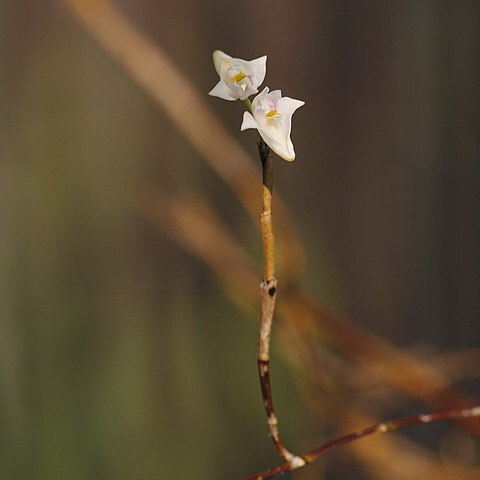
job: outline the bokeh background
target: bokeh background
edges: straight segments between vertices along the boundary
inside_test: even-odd
[[[166,114],[111,55],[103,50],[62,1],[0,1],[0,470],[3,479],[67,480],[235,479],[279,463],[267,437],[256,373],[256,312],[233,300],[206,262],[190,253],[144,212],[145,193],[155,186],[174,195],[190,191],[207,198],[227,227],[254,258],[261,277],[261,247],[257,230],[232,192]],[[446,354],[468,352],[470,370],[457,383],[468,394],[480,394],[475,372],[480,336],[480,5],[479,1],[393,0],[283,0],[207,1],[123,0],[114,3],[148,37],[163,50],[203,95],[206,103],[258,166],[254,132],[239,133],[243,105],[205,96],[218,80],[210,56],[216,48],[246,60],[268,54],[266,85],[307,102],[295,115],[292,135],[298,157],[293,164],[276,159],[276,191],[282,196],[301,238],[307,261],[301,281],[306,292],[323,306],[416,355],[441,362]],[[324,397],[318,396],[318,412],[305,400],[299,364],[291,361],[287,343],[273,336],[273,389],[285,442],[296,451],[310,450],[334,433]],[[399,394],[398,404],[366,373],[347,379],[343,353],[328,349],[323,360],[336,388],[380,418],[428,410],[424,404]],[[458,427],[446,425],[413,430],[408,437],[437,456],[478,468],[478,442]],[[348,448],[290,477],[295,479],[400,478],[369,472]]]

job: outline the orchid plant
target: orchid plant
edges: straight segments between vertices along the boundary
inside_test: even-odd
[[[263,210],[261,216],[261,221],[264,255],[264,276],[261,285],[262,299],[259,334],[257,363],[260,383],[270,435],[279,454],[283,458],[294,468],[303,467],[306,462],[302,457],[295,455],[285,448],[280,438],[278,422],[273,405],[270,381],[270,337],[276,300],[277,282],[275,275],[275,245],[272,218],[273,164],[271,150],[286,161],[293,161],[295,157],[294,147],[290,137],[292,114],[306,102],[282,96],[280,90],[270,91],[267,86],[251,103],[248,97],[257,92],[265,77],[266,71],[266,55],[250,61],[234,58],[218,50],[213,53],[214,66],[221,79],[208,94],[231,101],[239,99],[244,100],[248,110],[244,114],[240,130],[257,129],[261,138],[258,144],[263,173]]]
[[[275,245],[272,218],[273,166],[271,151],[275,152],[278,156],[290,162],[295,159],[294,147],[290,137],[293,113],[306,102],[282,96],[281,90],[272,90],[266,87],[250,102],[249,97],[256,94],[266,75],[266,55],[250,61],[231,57],[218,49],[213,55],[214,64],[220,80],[208,94],[230,101],[243,100],[249,110],[244,113],[240,130],[257,129],[261,138],[258,144],[263,176],[263,209],[260,217],[264,252],[264,273],[261,288],[262,301],[260,318],[257,361],[260,384],[269,432],[278,453],[286,461],[281,466],[274,467],[249,477],[244,480],[263,480],[305,466],[332,450],[366,436],[393,431],[413,425],[418,425],[440,420],[480,417],[480,404],[469,408],[445,411],[409,417],[375,425],[330,441],[321,446],[302,455],[296,455],[287,450],[280,439],[278,421],[273,405],[270,377],[270,339],[277,293],[277,280],[275,276]]]

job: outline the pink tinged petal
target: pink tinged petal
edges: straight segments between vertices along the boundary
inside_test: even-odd
[[[282,90],[273,90],[275,91],[271,91],[269,95],[273,98],[280,100],[282,98],[281,91]],[[287,98],[289,97],[284,97]]]
[[[243,131],[247,129],[258,129],[258,124],[254,118],[251,113],[246,111],[243,116],[243,121],[240,128],[242,132]]]
[[[269,92],[269,87],[264,87],[264,88],[260,94],[253,100],[253,104],[257,103],[260,101],[264,99]]]
[[[221,98],[230,101],[234,101],[238,99],[238,97],[233,95],[232,95],[231,91],[225,83],[226,82],[220,81],[209,93],[209,95]]]
[[[254,115],[260,114],[263,109],[262,108],[264,102],[267,96],[269,91],[269,87],[265,87],[263,91],[255,97],[252,103],[252,108]]]

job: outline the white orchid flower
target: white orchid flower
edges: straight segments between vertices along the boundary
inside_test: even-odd
[[[245,100],[250,96],[258,92],[258,88],[262,83],[266,74],[266,55],[250,61],[246,61],[241,59],[233,58],[221,51],[218,50],[213,53],[213,59],[216,70],[220,77],[220,81],[209,93],[209,95],[219,97],[226,100],[233,101],[238,99]]]
[[[241,131],[252,128],[258,130],[262,138],[273,151],[282,158],[288,161],[293,161],[295,158],[294,148],[290,136],[292,115],[297,109],[305,104],[305,102],[287,97],[282,97],[280,90],[276,90],[269,93],[269,88],[267,86],[259,95],[255,97],[252,103],[252,113],[248,112],[244,113]]]

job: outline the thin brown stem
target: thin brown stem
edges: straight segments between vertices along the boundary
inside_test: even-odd
[[[261,140],[258,145],[260,158],[262,163],[262,184],[263,208],[261,216],[261,224],[263,241],[264,255],[264,280],[267,282],[274,279],[275,275],[275,243],[273,230],[272,211],[273,181],[273,160],[268,145]]]
[[[297,467],[304,464],[304,460],[288,451],[284,446],[280,438],[278,422],[273,405],[270,376],[270,342],[273,318],[277,293],[277,280],[275,276],[275,241],[273,229],[272,212],[273,177],[273,161],[269,147],[262,139],[258,145],[262,168],[262,186],[263,207],[260,219],[262,233],[264,257],[264,274],[261,286],[261,295],[262,299],[259,329],[258,352],[257,362],[260,384],[270,435],[279,454],[283,458],[291,465]]]
[[[426,424],[443,420],[464,419],[469,418],[480,417],[480,405],[471,408],[458,410],[450,410],[434,413],[417,415],[403,418],[387,422],[376,424],[359,431],[351,433],[330,441],[298,458],[303,459],[303,465],[295,466],[288,462],[276,467],[274,467],[246,478],[243,480],[264,480],[302,467],[317,460],[324,455],[342,446],[365,437],[377,434],[389,433],[400,429],[412,426]]]

